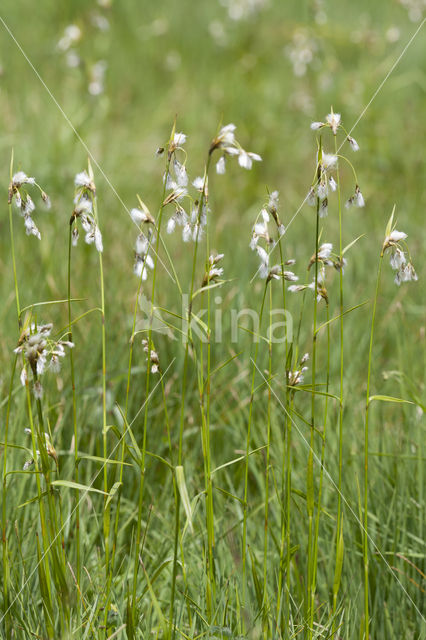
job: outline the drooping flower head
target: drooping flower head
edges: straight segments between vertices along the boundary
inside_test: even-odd
[[[28,177],[23,171],[19,171],[12,176],[8,191],[8,204],[14,202],[24,220],[25,229],[27,235],[32,235],[41,240],[41,234],[34,221],[32,215],[36,208],[35,204],[27,190],[27,186],[35,186],[39,191],[42,199],[47,209],[51,208],[51,203],[49,198],[45,191],[37,184],[34,177]]]
[[[232,157],[237,157],[239,165],[243,168],[250,170],[253,165],[253,161],[258,162],[262,161],[262,157],[258,154],[244,150],[237,140],[235,134],[236,126],[232,123],[222,127],[216,136],[212,141],[210,146],[209,153],[211,154],[216,150],[222,150],[222,154],[216,164],[216,170],[218,174],[224,174],[226,170],[226,156]]]
[[[96,194],[96,188],[94,180],[93,172],[89,161],[88,169],[76,174],[74,182],[75,186],[74,208],[71,216],[70,223],[72,227],[72,243],[74,247],[78,244],[79,232],[76,222],[79,220],[85,233],[85,242],[88,244],[93,244],[99,253],[103,253],[103,241],[101,232],[95,214],[95,210],[93,205]]]
[[[33,391],[35,396],[40,398],[43,392],[39,377],[43,375],[49,369],[54,373],[60,372],[60,359],[66,355],[65,347],[73,348],[74,344],[66,340],[55,340],[50,337],[53,326],[51,323],[39,325],[33,323],[24,329],[18,341],[18,345],[14,350],[15,353],[23,355],[24,361],[24,365],[20,377],[22,385],[25,386],[27,379],[27,364],[29,365],[34,377],[34,382]]]
[[[407,235],[405,232],[399,231],[393,226],[393,220],[394,210],[387,226],[381,254],[383,256],[387,250],[391,250],[390,262],[391,268],[396,271],[395,282],[398,286],[403,282],[413,281],[417,281],[418,277],[411,260],[408,248],[405,242]]]

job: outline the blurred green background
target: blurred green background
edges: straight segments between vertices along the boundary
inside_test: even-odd
[[[87,152],[71,128],[76,130],[104,172],[110,184],[96,171],[111,289],[115,288],[114,276],[132,261],[133,228],[124,208],[135,206],[137,192],[155,212],[159,204],[163,161],[155,158],[155,150],[166,142],[175,116],[178,129],[188,134],[188,171],[193,178],[202,172],[208,146],[220,123],[235,122],[242,145],[264,157],[251,172],[232,170],[211,185],[211,202],[220,251],[233,247],[227,262],[228,278],[238,264],[238,276],[251,278],[256,261],[247,248],[251,225],[268,189],[281,191],[281,214],[285,224],[299,208],[311,183],[316,142],[308,124],[313,120],[323,119],[333,105],[348,130],[356,122],[419,25],[422,14],[420,2],[308,2],[292,3],[234,0],[203,2],[112,2],[108,1],[59,3],[43,0],[37,4],[3,1],[0,47],[0,153],[4,190],[7,186],[11,147],[15,152],[15,166],[36,177],[53,199],[52,212],[37,214],[47,240],[43,245],[26,238],[21,258],[23,272],[37,259],[37,297],[56,295],[63,288],[68,221],[73,191],[72,178],[86,163]],[[359,271],[373,269],[373,257],[394,202],[397,207],[397,216],[409,236],[414,256],[423,249],[421,231],[426,196],[422,185],[425,169],[423,148],[426,76],[424,35],[419,33],[353,131],[362,149],[352,157],[367,204],[366,209],[345,212],[345,237],[349,240],[365,232],[363,258],[353,264],[353,286],[358,287]],[[304,256],[305,229],[312,220],[312,211],[306,206],[296,215],[288,241],[294,245],[295,257]],[[1,217],[1,269],[8,275],[7,217]],[[4,276],[2,322],[9,327],[9,279]],[[414,307],[418,294],[392,288],[392,295]],[[331,241],[336,242],[337,215],[327,221]],[[133,280],[120,281],[124,298],[133,295]],[[353,178],[347,172],[347,196],[351,195]],[[55,272],[46,277],[53,259]]]
[[[263,156],[249,173],[229,163],[226,175],[210,177],[211,245],[225,254],[225,277],[232,279],[224,306],[260,306],[260,283],[249,284],[257,268],[257,257],[248,249],[252,224],[270,190],[280,190],[280,215],[285,224],[298,212],[286,236],[286,252],[298,260],[295,269],[303,282],[306,265],[314,249],[314,210],[302,204],[311,183],[316,160],[315,134],[310,130],[311,120],[322,120],[333,106],[348,131],[357,122],[353,134],[360,146],[359,153],[346,152],[355,166],[367,207],[344,212],[344,244],[365,233],[349,255],[345,279],[348,307],[372,298],[377,263],[387,221],[395,203],[398,228],[406,232],[420,282],[396,288],[389,264],[384,267],[378,314],[374,366],[375,392],[424,398],[424,259],[425,174],[426,52],[424,27],[417,35],[378,93],[374,95],[423,20],[421,1],[298,2],[225,0],[96,1],[3,0],[0,12],[0,170],[4,206],[0,221],[0,262],[2,399],[7,395],[10,355],[16,341],[16,324],[6,204],[10,156],[13,147],[16,167],[35,177],[52,198],[52,208],[48,213],[40,206],[35,215],[43,240],[25,236],[21,219],[14,217],[22,304],[66,297],[68,223],[72,208],[74,175],[87,165],[87,152],[76,131],[106,176],[94,166],[105,251],[110,409],[123,390],[132,309],[137,283],[132,273],[135,230],[126,210],[137,205],[137,192],[155,214],[160,204],[164,163],[154,152],[166,143],[176,116],[177,130],[187,133],[187,167],[191,178],[202,174],[209,145],[219,125],[234,122],[242,146]],[[348,319],[345,382],[348,398],[346,461],[349,470],[361,460],[370,306]],[[407,507],[409,492],[418,490],[418,478],[405,482],[402,494],[395,489],[397,473],[409,476],[411,463],[385,458],[372,473],[372,487],[381,490],[377,518],[386,517],[388,496],[394,495],[395,529],[421,531],[422,512]],[[390,455],[418,453],[421,412],[384,407],[377,411],[372,446]],[[99,374],[99,326],[87,323],[76,328],[76,341],[87,345],[78,355],[81,388],[87,391],[82,445],[89,451],[100,446],[90,426],[100,417],[90,404],[98,391],[91,387]],[[248,365],[246,361],[221,379],[215,392],[222,405],[217,414],[216,462],[230,458],[243,441],[245,424],[229,384]],[[84,308],[98,304],[97,255],[80,241],[80,257],[73,266],[73,295],[90,299]],[[169,243],[185,283],[191,271],[186,246],[173,236]],[[163,273],[165,285],[158,290],[158,304],[179,310],[179,298]],[[338,216],[332,204],[323,239],[338,245]],[[194,462],[193,491],[202,472],[198,448],[188,453],[188,465]],[[179,414],[179,377],[173,374],[171,420]],[[353,175],[343,166],[343,197],[353,195]],[[347,494],[357,510],[354,474],[349,472]],[[333,277],[329,291],[334,310],[338,303],[338,276]],[[56,326],[66,326],[65,310],[51,310]],[[214,355],[218,362],[232,352],[225,342]],[[403,608],[393,629],[402,631],[408,615]],[[63,426],[63,448],[67,450],[72,427]],[[173,355],[174,346],[161,337],[162,352]],[[333,375],[338,371],[337,341],[332,360]],[[135,408],[140,405],[140,392],[133,389]],[[187,437],[199,447],[198,431]],[[398,587],[389,587],[397,603]],[[310,340],[308,326],[301,342]],[[410,592],[417,603],[419,595],[415,588]]]

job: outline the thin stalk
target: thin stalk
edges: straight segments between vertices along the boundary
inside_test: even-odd
[[[211,394],[211,383],[210,379],[211,373],[211,292],[209,288],[207,291],[207,312],[208,316],[207,320],[208,330],[207,355],[207,369],[205,385],[206,395],[206,438],[207,460],[207,524],[208,538],[209,560],[209,577],[213,592],[213,599],[215,603],[216,592],[214,558],[215,541],[214,528],[213,481],[212,483],[211,466],[210,433],[210,416]],[[210,249],[209,244],[208,221],[206,227],[206,250],[207,262],[209,259]]]
[[[291,412],[293,408],[293,404],[294,394],[287,406],[286,420],[287,426],[286,457],[287,470],[286,481],[286,518],[287,522],[286,529],[286,603],[285,620],[286,628],[289,629],[290,617],[290,596],[291,580],[290,571],[291,549],[291,528],[290,530],[291,516],[291,434],[292,425],[291,416]]]
[[[339,468],[338,483],[337,529],[336,536],[336,555],[335,562],[337,565],[338,559],[338,552],[341,528],[342,516],[342,506],[341,502],[342,484],[343,454],[343,414],[344,406],[343,402],[344,396],[343,376],[344,370],[344,347],[343,304],[344,300],[343,295],[343,263],[342,218],[340,178],[339,164],[337,163],[336,173],[337,181],[338,208],[339,220],[339,260],[340,264],[339,277],[339,308],[340,318],[339,322],[340,332],[340,375],[339,398],[339,445],[338,464]],[[338,591],[333,592],[333,611],[332,636],[334,637],[336,630],[337,617],[336,615]],[[335,147],[335,152],[337,155],[337,137],[334,135]]]
[[[364,640],[369,640],[369,571],[368,548],[368,438],[370,395],[371,372],[374,331],[376,312],[378,294],[383,256],[383,250],[380,256],[373,307],[370,336],[367,382],[365,418],[364,443],[364,519],[363,526],[364,530],[363,543],[364,583]]]
[[[6,631],[6,637],[8,640],[11,636],[11,623],[9,611],[9,589],[10,569],[8,561],[7,523],[7,512],[6,508],[7,502],[7,460],[8,434],[11,404],[13,389],[13,385],[18,355],[16,354],[13,361],[10,379],[4,430],[3,469],[2,498],[2,539],[3,561],[3,587],[4,611]]]
[[[74,472],[75,482],[79,484],[78,457],[78,442],[77,411],[74,362],[73,349],[70,349],[70,365],[72,396],[72,409],[74,442]],[[75,524],[76,560],[77,564],[76,571],[76,576],[77,590],[80,595],[81,591],[80,589],[81,575],[81,553],[80,510],[80,493],[78,489],[76,491]],[[69,228],[68,259],[68,273],[67,284],[68,306],[68,340],[72,343],[72,321],[71,298],[71,263],[72,241],[72,223],[70,223]],[[81,613],[80,603],[77,607],[77,628],[80,625]]]
[[[138,516],[136,536],[134,564],[134,570],[132,594],[132,614],[135,623],[136,603],[137,579],[139,564],[139,553],[141,538],[141,529],[145,468],[146,447],[149,405],[148,400],[150,389],[150,385],[151,365],[150,354],[152,347],[152,328],[150,323],[148,334],[147,371],[145,390],[145,404],[143,434],[142,454],[139,489],[138,512]],[[160,241],[162,220],[164,209],[164,204],[166,185],[166,178],[163,187],[162,201],[158,216],[156,241],[151,296],[151,302],[150,317],[152,317],[156,282],[157,276],[159,247]],[[168,155],[167,164],[167,172],[168,172],[172,156]]]
[[[9,223],[10,235],[11,251],[14,280],[15,295],[17,310],[18,327],[21,328],[21,311],[19,295],[19,291],[16,266],[15,251],[14,239],[13,222],[12,204],[10,202],[8,206],[9,212]],[[10,164],[10,182],[12,182],[13,172],[13,166],[14,154],[12,149]]]
[[[57,559],[61,558],[63,563],[62,569],[65,580],[66,565],[64,556],[61,547],[61,540],[59,533],[58,520],[51,487],[50,476],[50,465],[46,449],[44,420],[42,407],[40,398],[36,398],[36,402],[38,418],[38,435],[42,472],[46,486],[46,491],[50,521],[50,528],[51,542],[49,548],[52,554],[57,554]],[[57,567],[54,565],[53,573],[59,607],[61,625],[63,636],[68,630],[69,610],[63,599],[61,583],[57,578]],[[34,384],[39,379],[34,373]]]
[[[312,547],[313,517],[314,492],[313,483],[313,464],[315,421],[315,398],[316,376],[317,321],[318,255],[319,233],[319,216],[320,200],[317,196],[316,219],[315,244],[315,281],[313,311],[313,327],[312,350],[312,374],[311,415],[310,438],[310,444],[307,474],[307,507],[309,524],[308,533],[308,576],[307,585],[308,589],[307,598],[307,604],[308,622],[311,617],[310,613],[313,569],[312,564],[313,560]],[[312,627],[308,625],[307,634],[308,640],[312,639]],[[318,183],[320,180],[320,166],[318,166]],[[312,495],[310,499],[310,492]]]
[[[49,549],[50,549],[48,532],[46,524],[46,519],[42,494],[40,479],[40,472],[37,452],[36,435],[34,424],[32,409],[32,405],[28,377],[25,382],[28,416],[31,433],[32,445],[32,450],[33,456],[37,490],[42,538],[44,548],[43,559],[44,569],[46,577],[47,591],[50,607],[44,608],[44,611],[51,609],[52,600],[51,587],[51,579],[49,563]],[[46,619],[46,628],[49,629],[51,625],[51,621]],[[42,453],[43,449],[41,444],[40,452]]]
[[[126,388],[125,405],[124,414],[127,421],[128,415],[128,408],[132,369],[134,338],[135,334],[140,294],[142,289],[142,278],[144,265],[139,279],[133,314],[132,327],[132,331],[130,343],[128,367]],[[119,520],[121,500],[121,492],[120,490],[117,500],[117,504],[115,516],[112,557],[112,567],[114,567],[117,541]],[[121,453],[120,460],[121,460],[119,476],[119,482],[122,483],[123,475],[125,452],[125,439],[123,436],[122,440]],[[166,171],[160,208],[161,211],[165,197],[166,186],[166,182],[169,171],[170,161],[168,157],[166,165]],[[112,573],[111,575],[110,582],[112,579]]]
[[[207,365],[206,379],[204,382],[204,362],[203,345],[201,343],[199,363],[199,390],[202,425],[202,445],[205,481],[206,507],[207,551],[207,583],[206,590],[208,619],[211,623],[211,615],[216,593],[214,570],[214,552],[215,538],[214,540],[213,499],[211,469],[210,430],[210,376],[211,354],[211,320],[210,297],[210,289],[207,288]],[[208,270],[209,260],[209,239],[208,230],[206,227],[206,265]]]
[[[102,252],[99,252],[99,275],[101,295],[101,308],[102,356],[102,419],[103,457],[107,461],[107,422],[106,399],[106,331],[105,308],[105,292],[103,262],[103,257]],[[105,553],[105,568],[107,580],[109,576],[110,566],[110,507],[104,509],[103,518]],[[108,473],[107,464],[104,464],[103,475],[103,487],[105,494],[108,494]],[[97,197],[93,193],[92,197],[94,217],[97,225],[99,225],[99,220],[97,202]],[[104,503],[106,505],[107,495],[104,495]]]
[[[312,591],[311,589],[310,618],[309,625],[311,629],[313,628],[314,608],[314,604],[316,589],[316,581],[318,558],[318,551],[319,529],[321,510],[321,505],[323,482],[325,455],[327,427],[328,401],[328,396],[325,396],[324,417],[324,421],[322,439],[321,452],[320,473],[315,526],[314,539],[313,562]],[[330,325],[328,322],[327,327],[327,362],[326,385],[326,394],[329,390],[330,368]],[[326,313],[327,323],[329,320],[329,305],[327,302],[326,307]]]
[[[291,429],[291,422],[289,419],[289,394],[287,385],[286,384],[285,399],[285,426],[286,442],[283,451],[281,469],[281,530],[280,551],[279,570],[276,614],[277,626],[279,626],[279,619],[281,608],[281,599],[283,584],[284,558],[284,549],[287,541],[286,568],[286,578],[287,582],[286,601],[287,608],[285,617],[286,623],[286,628],[288,628],[289,586],[290,562],[290,555],[289,551],[290,543],[290,503],[291,479],[290,459]],[[285,327],[285,347],[284,374],[287,379],[288,355],[288,345],[287,324]],[[283,310],[286,315],[286,298],[285,279],[283,276],[282,281]],[[281,239],[280,234],[278,241],[280,256],[280,261],[283,271],[285,267]]]
[[[178,461],[178,465],[182,465],[182,447],[186,394],[186,389],[188,369],[189,344],[192,340],[191,335],[192,303],[192,298],[194,290],[197,257],[199,238],[199,232],[197,232],[194,248],[193,257],[191,281],[189,299],[189,304],[187,312],[187,333],[185,347],[184,363],[182,379],[182,390],[181,394],[182,398],[181,404],[179,436]],[[203,190],[201,194],[198,209],[198,221],[200,221],[204,199],[205,188],[207,181],[211,158],[210,152],[206,163],[205,170]]]
[[[192,317],[192,298],[194,290],[198,248],[199,240],[200,236],[199,232],[200,226],[198,226],[195,240],[192,265],[191,281],[187,314],[187,330],[185,344],[184,362],[182,375],[181,400],[179,427],[178,456],[178,466],[182,465],[183,445],[183,438],[185,415],[185,409],[187,385],[189,358],[189,346],[192,341],[191,323]],[[198,225],[201,219],[203,208],[206,187],[208,179],[208,175],[211,159],[211,153],[209,152],[205,166],[203,189],[201,193],[198,206],[197,219]],[[180,526],[180,499],[177,505],[178,511],[176,515],[175,528],[175,549],[177,545],[177,538]],[[173,574],[173,580],[176,581],[177,571],[177,567],[174,565]],[[186,576],[184,568],[184,562],[182,562],[183,576],[186,585]],[[188,605],[188,615],[191,620],[191,614],[189,604]],[[181,542],[181,553],[183,558],[183,548]],[[176,554],[174,564],[177,561]]]
[[[246,573],[247,541],[247,518],[248,478],[249,461],[251,430],[251,426],[253,409],[256,369],[260,338],[256,336],[256,344],[252,370],[251,390],[250,395],[249,412],[247,432],[244,479],[243,518],[242,556],[242,590],[241,607],[244,612],[246,605]],[[260,333],[268,283],[266,281],[259,316],[259,333]]]
[[[271,432],[271,398],[272,394],[271,385],[268,383],[267,423],[266,467],[265,474],[265,500],[264,523],[263,575],[263,631],[265,639],[268,638],[269,629],[268,618],[268,610],[267,603],[268,599],[267,590],[267,568],[268,546],[268,527],[269,505],[269,478],[270,456]],[[273,299],[272,294],[272,281],[269,287],[269,330],[268,353],[268,375],[270,381],[272,377],[272,303]]]
[[[161,382],[162,393],[165,418],[168,444],[169,448],[170,462],[173,466],[173,454],[170,423],[167,407],[166,397],[163,376]],[[174,611],[175,589],[176,576],[173,578],[172,585],[169,614],[169,637],[172,638],[173,623]],[[175,504],[175,510],[177,514],[178,508],[179,494],[177,488],[175,474],[173,469],[172,474],[172,481]],[[174,553],[177,558],[178,536],[174,540]]]
[[[2,539],[3,561],[3,568],[4,582],[3,586],[4,602],[4,607],[6,619],[6,635],[9,639],[11,632],[9,611],[9,568],[7,550],[7,538],[6,534],[7,524],[6,518],[7,514],[6,508],[7,504],[7,462],[8,440],[8,433],[13,384],[18,355],[16,355],[12,366],[5,421],[5,428],[3,458],[2,508]],[[12,205],[9,203],[9,219],[10,241],[14,281],[15,295],[17,310],[18,328],[20,328],[21,316],[15,254],[14,241]],[[10,165],[10,181],[12,181],[13,169],[13,152],[12,150]]]

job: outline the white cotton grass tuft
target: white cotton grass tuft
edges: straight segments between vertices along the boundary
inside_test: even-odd
[[[210,254],[209,258],[207,262],[205,272],[201,286],[203,288],[212,282],[218,281],[222,276],[224,272],[223,267],[219,266],[220,263],[224,257],[224,253],[220,254]]]
[[[355,151],[355,152],[359,150],[359,146],[356,140],[352,137],[348,135],[347,137],[347,141],[348,141],[353,151]]]
[[[148,277],[148,269],[154,269],[154,261],[149,251],[155,238],[154,233],[150,227],[148,230],[148,236],[143,231],[137,236],[135,244],[135,257],[133,271],[136,276],[143,281],[146,281]]]
[[[320,262],[322,267],[325,266],[335,266],[332,257],[332,253],[333,245],[330,243],[323,243],[319,246],[317,254],[313,254],[308,265],[308,271],[315,262]]]
[[[365,201],[360,189],[358,185],[356,185],[354,195],[352,196],[346,201],[345,206],[348,209],[352,207],[353,206],[357,207],[362,208],[365,206]]]
[[[203,177],[199,176],[195,178],[192,183],[193,187],[198,191],[202,192],[203,191],[205,182]]]
[[[341,114],[332,112],[326,116],[326,121],[329,126],[331,129],[334,135],[337,135],[337,131],[340,125],[341,119]]]
[[[147,221],[147,218],[146,213],[137,208],[132,208],[130,211],[130,215],[132,219],[135,224],[139,225],[142,223]]]
[[[186,143],[187,137],[184,133],[180,132],[179,133],[175,133],[173,137],[173,143],[176,147],[180,147],[184,145]]]
[[[50,210],[51,204],[50,199],[46,192],[38,185],[34,177],[30,177],[23,171],[18,171],[13,175],[9,185],[8,194],[8,204],[11,205],[13,201],[24,220],[24,224],[27,235],[32,235],[40,240],[41,234],[33,219],[32,214],[36,210],[36,206],[31,196],[26,189],[27,186],[36,187],[39,191],[43,202],[46,208]]]
[[[331,112],[325,117],[325,122],[319,121],[313,121],[310,126],[311,130],[316,131],[321,129],[324,127],[329,127],[335,136],[338,130],[341,125],[341,113],[334,113],[332,109]]]
[[[391,268],[396,271],[394,282],[399,286],[404,282],[414,281],[418,281],[418,276],[413,265],[407,248],[408,259],[404,250],[407,246],[405,242],[407,236],[406,232],[398,231],[394,226],[393,230],[391,227],[393,219],[393,213],[389,222],[382,248],[382,256],[387,250],[391,250],[390,263]]]
[[[240,166],[248,170],[252,169],[253,161],[259,162],[262,161],[261,156],[255,153],[247,152],[242,149],[238,156],[238,162]]]
[[[168,171],[164,177],[167,194],[163,202],[164,207],[172,205],[175,210],[168,220],[166,228],[168,234],[172,234],[177,227],[181,227],[183,242],[187,243],[191,241],[197,242],[202,238],[207,221],[208,208],[208,175],[195,177],[190,184],[198,192],[194,199],[190,194],[189,180],[185,166],[186,161],[181,163],[175,153],[182,153],[182,149],[177,145],[174,137],[172,142],[169,146],[169,156],[171,160]],[[186,201],[189,201],[189,211],[185,211]]]
[[[103,252],[103,241],[102,234],[95,216],[93,203],[96,193],[96,188],[90,165],[89,166],[89,172],[84,170],[76,174],[74,182],[76,188],[74,200],[74,210],[71,218],[72,232],[72,245],[77,247],[79,236],[77,221],[79,220],[85,232],[85,244],[94,245],[99,254]]]
[[[279,197],[279,192],[276,190],[270,193],[267,201],[262,207],[252,228],[251,237],[249,245],[251,250],[256,251],[260,262],[258,273],[262,279],[269,281],[282,278],[289,280],[293,280],[298,278],[291,272],[283,271],[283,265],[274,265],[271,269],[269,263],[269,253],[267,249],[274,244],[274,240],[270,234],[268,225],[272,223],[271,217],[275,225],[275,231],[277,236],[276,243],[285,235],[286,231],[285,225],[281,222],[278,211]],[[259,244],[261,242],[265,243],[266,248]],[[294,261],[290,261],[285,264],[294,264]]]
[[[33,177],[28,177],[23,171],[19,171],[12,176],[12,179],[11,184],[17,189],[18,189],[24,184],[36,185],[35,184],[35,178]]]
[[[297,365],[295,369],[287,369],[286,373],[287,383],[288,386],[293,387],[303,384],[304,380],[304,375],[308,368],[306,364],[309,358],[309,354],[305,353]]]
[[[160,372],[160,368],[159,357],[157,351],[153,347],[149,348],[149,344],[148,340],[144,338],[142,341],[143,349],[147,356],[147,362],[149,359],[150,367],[150,372],[154,374]],[[152,339],[151,342],[152,344]]]
[[[86,170],[83,170],[83,171],[76,174],[74,181],[75,186],[79,188],[83,188],[90,189],[92,184],[92,181],[89,176]]]
[[[246,170],[250,170],[253,166],[253,162],[261,162],[262,158],[259,154],[252,152],[248,152],[244,149],[242,147],[236,139],[235,133],[236,127],[232,122],[230,124],[223,126],[211,143],[209,151],[210,156],[215,150],[222,150],[223,154],[217,162],[216,165],[216,172],[219,174],[224,174],[226,170],[225,155],[237,157],[239,165]]]
[[[324,171],[329,171],[335,168],[336,167],[338,158],[335,154],[332,154],[323,152],[321,156],[321,166]]]
[[[225,156],[221,156],[217,163],[216,164],[216,170],[217,174],[221,175],[225,174],[226,170],[226,167]]]
[[[22,354],[24,357],[24,364],[20,376],[21,385],[25,386],[28,382],[28,377],[27,364],[34,375],[33,393],[37,399],[41,399],[43,392],[43,388],[39,379],[48,369],[57,374],[60,370],[60,358],[64,358],[66,354],[65,347],[70,349],[74,347],[74,343],[66,340],[55,340],[50,337],[53,326],[51,323],[39,325],[33,323],[22,332],[17,347],[13,350],[17,354]]]

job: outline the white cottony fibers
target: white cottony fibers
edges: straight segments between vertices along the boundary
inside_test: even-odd
[[[225,156],[221,156],[221,157],[216,164],[216,172],[221,175],[225,174],[226,170]]]
[[[337,156],[333,154],[323,153],[322,154],[321,163],[324,170],[326,170],[331,169],[335,167],[337,163]]]
[[[238,158],[238,162],[240,166],[248,170],[252,169],[253,160],[258,162],[262,161],[261,156],[255,153],[247,152],[241,148]]]
[[[407,238],[407,234],[403,232],[397,231],[395,228],[390,234],[388,238],[391,242],[396,243]]]
[[[14,187],[18,188],[23,184],[27,184],[34,185],[35,183],[35,178],[33,177],[29,177],[22,171],[20,171],[13,175],[12,179],[12,183]]]
[[[85,170],[75,175],[75,186],[78,187],[90,188],[92,183],[92,182],[87,172]]]
[[[187,137],[184,133],[180,132],[179,133],[175,133],[173,139],[173,144],[177,147],[181,146],[184,144],[185,144]]]
[[[203,191],[204,187],[204,178],[200,177],[196,177],[192,183],[192,184],[194,187],[196,189],[201,192]]]
[[[326,120],[328,124],[332,130],[334,135],[338,134],[337,133],[337,130],[340,124],[341,116],[340,114],[331,112],[331,113],[326,116]]]
[[[130,212],[131,217],[134,222],[138,225],[142,223],[142,222],[146,222],[148,218],[147,217],[145,213],[137,208],[132,208]]]
[[[347,139],[353,151],[355,151],[355,152],[359,150],[359,146],[357,142],[353,137],[349,136],[348,135]]]
[[[167,233],[170,234],[175,230],[176,224],[176,220],[174,216],[173,216],[168,220],[167,227]]]

